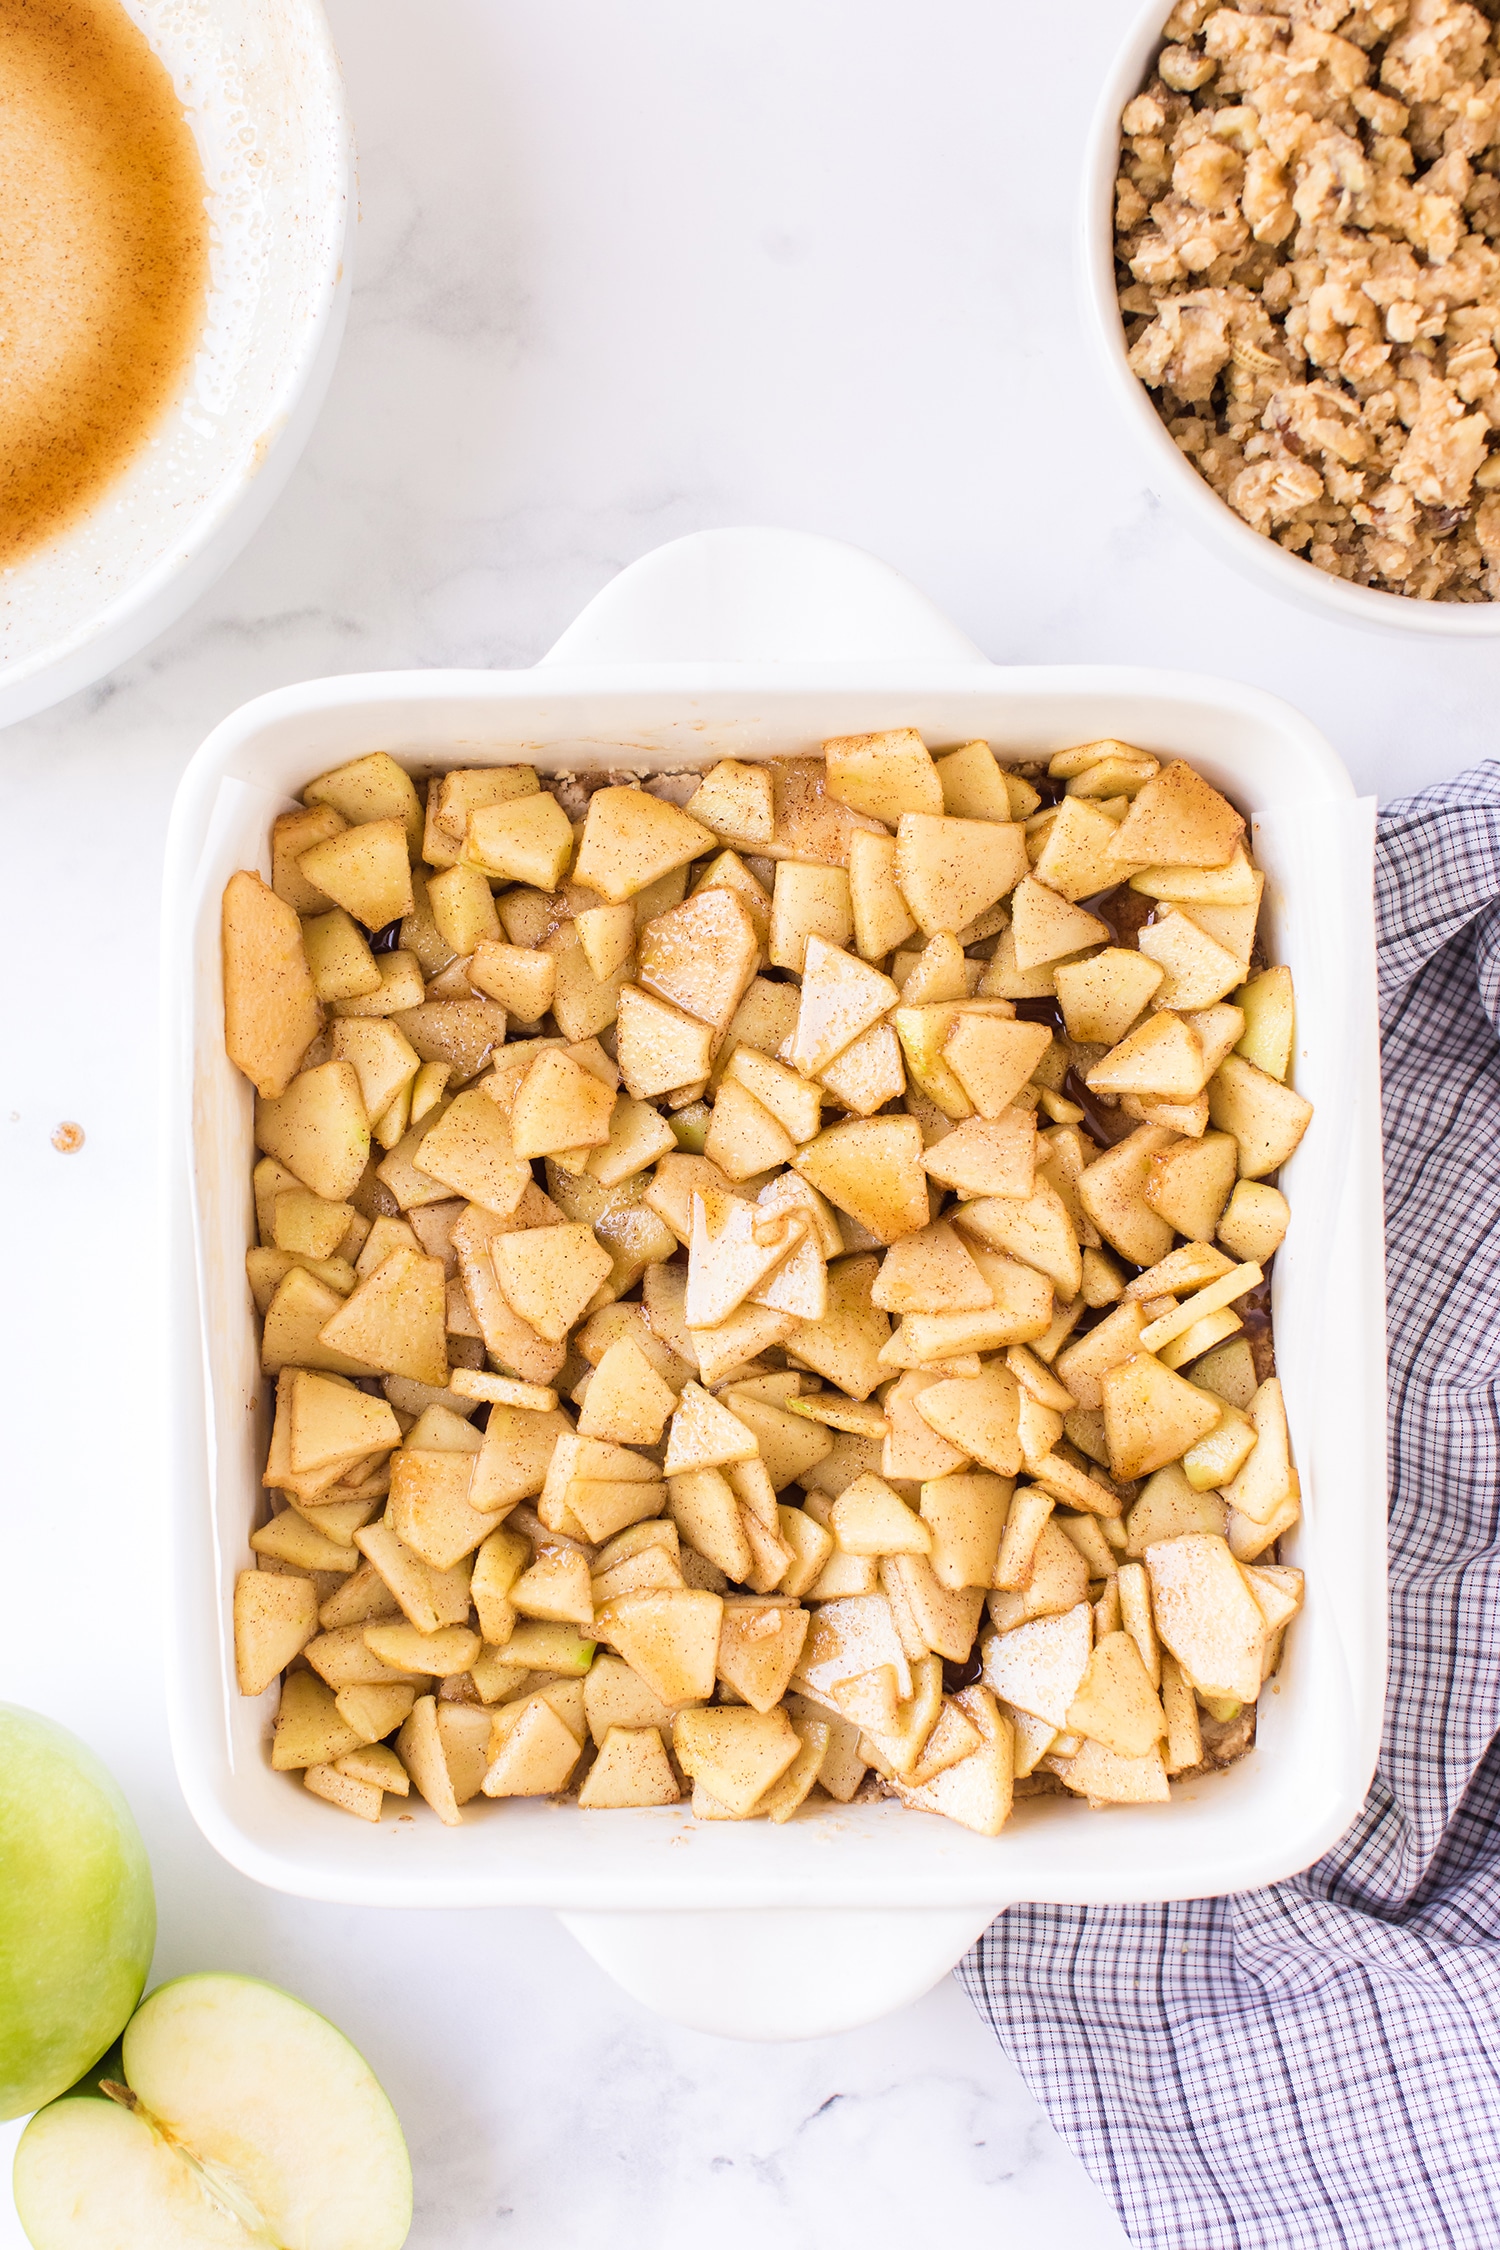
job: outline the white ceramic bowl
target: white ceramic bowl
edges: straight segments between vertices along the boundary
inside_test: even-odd
[[[676,542],[625,571],[532,671],[386,674],[321,680],[265,696],[226,719],[189,765],[172,816],[164,885],[164,1204],[169,1214],[173,1568],[172,1725],[179,1776],[195,1818],[224,1857],[272,1887],[327,1900],[414,1906],[545,1905],[639,1998],[699,2028],[764,2038],[834,2031],[882,2014],[933,1985],[1001,1907],[1017,1900],[1123,1901],[1212,1894],[1277,1880],[1317,1858],[1358,1812],[1374,1764],[1384,1686],[1384,1326],[1369,805],[1356,805],[1344,769],[1321,736],[1285,705],[1244,685],[1116,667],[996,668],[889,569],[835,543],[775,532],[718,532]],[[235,1692],[229,1594],[259,1508],[265,1408],[243,1258],[251,1236],[252,1094],[224,1057],[218,928],[222,884],[236,867],[267,868],[270,819],[315,775],[341,759],[383,747],[417,772],[522,758],[544,769],[661,768],[814,751],[827,735],[907,724],[938,746],[982,736],[1019,757],[1108,733],[1191,758],[1255,817],[1275,954],[1294,969],[1299,1003],[1297,1080],[1317,1115],[1287,1174],[1294,1223],[1274,1269],[1277,1336],[1307,1510],[1291,1551],[1308,1575],[1308,1604],[1262,1712],[1258,1749],[1226,1774],[1179,1788],[1174,1806],[1095,1814],[1070,1799],[1025,1802],[997,1840],[885,1803],[820,1809],[787,1825],[696,1825],[683,1809],[590,1814],[571,1804],[476,1802],[459,1830],[342,1819],[268,1766],[274,1692],[253,1703]]]
[[[1246,572],[1289,600],[1362,627],[1473,639],[1500,635],[1500,602],[1473,603],[1429,602],[1351,584],[1290,553],[1243,521],[1184,458],[1157,414],[1152,394],[1130,370],[1116,291],[1113,214],[1123,108],[1148,80],[1171,0],[1144,0],[1104,85],[1090,133],[1083,184],[1081,261],[1088,316],[1108,385],[1138,435],[1163,486],[1205,541]]]
[[[348,296],[354,153],[337,58],[319,0],[122,0],[168,70],[191,123],[207,182],[212,230],[211,279],[201,342],[181,394],[128,467],[74,524],[0,578],[0,725],[28,716],[97,679],[164,629],[223,571],[259,524],[283,485],[316,417],[337,354]]]

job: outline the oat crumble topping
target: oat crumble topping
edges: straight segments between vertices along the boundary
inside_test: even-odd
[[[1131,364],[1181,451],[1248,525],[1335,576],[1416,599],[1473,602],[1500,598],[1500,93],[1499,0],[1231,0],[1178,0],[1150,84],[1125,107],[1116,206],[1117,271]]]

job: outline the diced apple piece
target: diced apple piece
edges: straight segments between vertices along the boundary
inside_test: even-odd
[[[376,1020],[409,1015],[421,1004],[424,990],[420,966],[411,952],[397,951],[370,957],[375,977],[368,989],[331,1002],[333,1015],[340,1019]],[[311,957],[314,951],[313,934],[317,925],[310,923],[303,929]],[[334,916],[322,917],[323,925],[332,924]],[[353,935],[364,945],[356,930]]]
[[[673,1416],[664,1472],[670,1477],[692,1469],[713,1468],[754,1458],[758,1450],[756,1439],[747,1427],[697,1383],[687,1383]]]
[[[413,1160],[417,1170],[449,1190],[503,1216],[513,1211],[531,1182],[529,1163],[515,1152],[508,1124],[498,1105],[479,1087],[460,1094],[418,1142]]]
[[[1257,1442],[1240,1472],[1224,1488],[1224,1498],[1230,1507],[1255,1522],[1265,1523],[1286,1501],[1296,1495],[1296,1482],[1290,1459],[1290,1442],[1280,1381],[1274,1377],[1261,1384],[1248,1411]]]
[[[1222,999],[1241,982],[1238,957],[1219,942],[1185,908],[1160,907],[1154,920],[1140,930],[1137,940],[1141,953],[1161,966],[1165,974],[1155,997],[1160,1007],[1181,1010],[1198,1010]]]
[[[966,1197],[1030,1197],[1035,1185],[1036,1151],[1036,1120],[1034,1111],[1010,1107],[994,1119],[976,1117],[960,1124],[926,1152],[923,1165],[930,1178]]]
[[[889,1601],[880,1594],[828,1601],[814,1612],[796,1677],[817,1700],[829,1701],[835,1683],[887,1663],[894,1668],[899,1701],[912,1693],[911,1667],[896,1629]]]
[[[762,1599],[729,1598],[725,1600],[717,1661],[719,1677],[755,1711],[766,1712],[778,1705],[797,1667],[810,1625],[809,1612],[788,1602]]]
[[[856,1555],[929,1554],[933,1537],[927,1525],[878,1477],[866,1475],[855,1481],[833,1504],[829,1523],[841,1550]]]
[[[1276,1188],[1263,1181],[1243,1179],[1236,1184],[1218,1222],[1219,1241],[1240,1258],[1266,1263],[1284,1238],[1291,1217],[1286,1198]]]
[[[896,1779],[892,1785],[902,1802],[911,1809],[939,1813],[983,1836],[998,1835],[1011,1811],[1014,1770],[1014,1734],[1010,1721],[999,1711],[988,1689],[978,1685],[960,1690],[952,1702],[980,1735],[980,1747],[921,1785]]]
[[[1230,859],[1221,866],[1209,869],[1180,866],[1150,867],[1131,878],[1131,887],[1150,897],[1186,904],[1241,905],[1258,902],[1260,881],[1250,863],[1241,840]]]
[[[1031,1485],[1017,1489],[1011,1502],[998,1554],[992,1583],[998,1590],[1021,1591],[1030,1583],[1034,1570],[1037,1547],[1055,1504],[1051,1494],[1037,1486]]]
[[[1096,1808],[1118,1803],[1163,1803],[1171,1800],[1166,1771],[1160,1748],[1140,1757],[1128,1757],[1092,1739],[1086,1739],[1071,1757],[1057,1760],[1055,1769],[1069,1789],[1086,1797],[1090,1805]]]
[[[1158,1352],[1178,1338],[1182,1338],[1207,1316],[1216,1313],[1257,1286],[1263,1278],[1260,1267],[1252,1262],[1231,1268],[1150,1322],[1142,1332],[1141,1345],[1145,1351]]]
[[[894,828],[903,812],[935,814],[943,812],[943,786],[920,734],[911,728],[866,735],[835,738],[823,743],[827,795]]]
[[[231,877],[223,896],[222,929],[225,1043],[229,1058],[253,1083],[262,1097],[285,1096],[302,1058],[323,1020],[296,913],[254,873],[240,872]]]
[[[429,788],[421,855],[430,865],[439,867],[454,864],[461,856],[470,814],[480,805],[506,802],[516,797],[537,794],[540,785],[533,767],[522,766],[457,769],[433,780]]]
[[[549,794],[541,791],[502,803],[476,806],[470,811],[461,860],[490,876],[535,886],[539,891],[550,892],[560,883],[573,853],[573,832],[561,805]]]
[[[668,1512],[687,1543],[735,1583],[745,1583],[753,1566],[753,1558],[738,1498],[725,1476],[717,1468],[691,1470],[670,1477],[668,1484]]]
[[[447,1384],[448,1365],[445,1335],[445,1278],[442,1262],[400,1249],[360,1283],[320,1332],[320,1340],[329,1347],[366,1361],[371,1366],[441,1388]]]
[[[739,1084],[776,1119],[795,1144],[813,1139],[819,1130],[821,1098],[818,1089],[795,1071],[745,1046],[733,1054],[724,1084]]]
[[[893,981],[815,933],[808,937],[791,1059],[796,1070],[808,1078],[816,1078],[855,1041],[876,1024],[899,997]]]
[[[1061,1196],[1050,1178],[1039,1175],[1030,1198],[992,1197],[961,1205],[953,1216],[964,1233],[987,1249],[1020,1260],[1051,1280],[1061,1298],[1068,1301],[1077,1295],[1082,1279],[1082,1262],[1078,1239]]]
[[[429,878],[427,889],[429,909],[440,936],[455,955],[472,956],[480,946],[500,941],[501,927],[488,882],[475,866],[456,864]]]
[[[879,1242],[887,1244],[928,1224],[929,1210],[920,1126],[911,1118],[881,1117],[830,1126],[797,1153],[794,1166],[801,1176],[835,1205],[860,1221]]]
[[[653,1107],[623,1094],[617,1096],[610,1116],[607,1142],[594,1147],[588,1161],[588,1173],[605,1187],[614,1186],[639,1174],[677,1146],[673,1130]]]
[[[467,972],[471,986],[497,1003],[524,1024],[538,1023],[552,1005],[557,979],[557,956],[484,938],[473,946]]]
[[[407,1444],[394,1456],[391,1467],[391,1493],[387,1511],[387,1523],[404,1545],[437,1571],[453,1568],[496,1528],[509,1505],[485,1513],[471,1504],[475,1463],[472,1455],[415,1448]]]
[[[622,1335],[606,1352],[592,1378],[579,1424],[581,1434],[627,1445],[657,1443],[678,1396],[660,1376],[636,1343]]]
[[[989,1638],[985,1645],[984,1680],[996,1695],[1060,1728],[1067,1726],[1068,1715],[1089,1671],[1092,1635],[1091,1615],[1087,1602],[1079,1602],[1061,1614],[1038,1619]]]
[[[896,868],[898,884],[919,927],[927,934],[959,931],[1011,891],[1027,870],[1024,831],[1015,823],[948,819],[945,815],[902,812],[898,823]]]
[[[614,1725],[605,1733],[597,1759],[585,1777],[577,1799],[582,1810],[666,1805],[676,1802],[681,1795],[658,1731],[653,1726],[636,1730]]]
[[[263,1318],[261,1366],[268,1375],[293,1365],[357,1378],[375,1372],[368,1363],[320,1344],[320,1331],[344,1300],[342,1292],[298,1263],[291,1263],[276,1286]],[[257,1259],[280,1256],[272,1251],[251,1253]]]
[[[490,1255],[504,1296],[512,1311],[547,1342],[562,1343],[609,1272],[612,1260],[589,1226],[575,1223],[531,1229],[494,1238]]]
[[[1008,1475],[956,1474],[922,1483],[920,1513],[932,1534],[931,1563],[939,1583],[950,1590],[974,1586],[991,1587],[1013,1486]]]
[[[1047,824],[1044,841],[1032,869],[1038,881],[1066,900],[1074,902],[1113,887],[1128,871],[1113,854],[1118,824],[1095,805],[1075,797],[1065,797]]]
[[[1244,1016],[1244,1029],[1235,1051],[1277,1081],[1284,1081],[1291,1062],[1295,1024],[1292,979],[1289,969],[1279,966],[1268,968],[1240,988],[1234,997]]]
[[[422,807],[410,775],[386,752],[373,752],[344,764],[317,778],[303,793],[305,805],[333,807],[345,821],[357,825],[392,820],[401,823],[413,854],[420,849],[423,833]]]
[[[1028,874],[1017,883],[1011,902],[1016,965],[1023,970],[1063,960],[1092,946],[1107,945],[1112,935],[1108,925]]]
[[[1244,817],[1187,762],[1173,759],[1136,794],[1119,830],[1113,856],[1118,860],[1151,866],[1218,868],[1230,861],[1246,828]]]
[[[359,1734],[362,1744],[378,1745],[407,1719],[416,1700],[416,1686],[396,1681],[381,1683],[354,1683],[337,1690],[335,1701],[340,1717]],[[407,1795],[409,1786],[405,1771],[396,1760],[396,1772],[384,1767],[388,1777],[379,1785],[395,1794]],[[344,1754],[346,1759],[356,1759],[369,1753],[356,1751]],[[372,1778],[354,1768],[359,1778]]]
[[[882,959],[913,934],[916,926],[896,879],[896,846],[893,838],[857,831],[849,840],[849,874],[853,930],[857,952],[869,963]]]
[[[382,1399],[370,1398],[350,1385],[298,1369],[285,1378],[284,1400],[287,1420],[288,1468],[298,1473],[317,1469],[333,1462],[354,1460],[398,1444],[401,1430],[389,1405]],[[284,1394],[278,1385],[278,1422]]]
[[[637,981],[640,987],[725,1034],[755,971],[759,947],[753,923],[743,900],[730,889],[718,887],[696,893],[689,900],[647,922],[639,937]]]
[[[942,791],[942,809],[952,817],[1006,823],[1021,817],[1013,807],[1005,775],[987,741],[975,740],[934,760]]]
[[[531,1566],[514,1582],[508,1598],[521,1616],[556,1623],[569,1623],[591,1629],[594,1613],[588,1559],[581,1549],[560,1545],[540,1550]]]
[[[1142,1558],[1151,1545],[1189,1533],[1224,1534],[1224,1504],[1216,1493],[1195,1491],[1179,1464],[1171,1464],[1151,1477],[1126,1519],[1126,1552],[1134,1559]]]
[[[1203,1745],[1196,1698],[1176,1659],[1169,1654],[1162,1654],[1161,1698],[1167,1725],[1165,1752],[1165,1770],[1170,1777],[1202,1763]]]
[[[802,1746],[785,1712],[779,1707],[763,1714],[745,1706],[681,1711],[673,1721],[673,1747],[684,1770],[734,1818],[746,1817],[773,1782],[790,1766]]]
[[[333,1061],[305,1071],[293,1079],[285,1092],[274,1098],[260,1097],[255,1108],[255,1145],[284,1164],[311,1192],[334,1204],[349,1199],[362,1176],[369,1156],[369,1132],[356,1074],[348,1063]]]
[[[606,982],[628,966],[635,951],[637,929],[634,909],[627,901],[620,904],[587,909],[574,918],[574,928],[589,969],[596,980]]]
[[[807,864],[785,859],[777,865],[767,951],[771,965],[803,975],[808,941],[816,936],[835,948],[845,948],[853,934],[852,900],[848,873],[841,867]]]
[[[332,1027],[333,1058],[349,1063],[355,1071],[367,1117],[381,1118],[396,1098],[418,1073],[420,1058],[396,1025],[388,1021],[339,1019]]]
[[[1270,1629],[1248,1581],[1224,1539],[1204,1534],[1188,1534],[1151,1546],[1145,1554],[1158,1635],[1201,1696],[1244,1703],[1257,1700],[1262,1682],[1262,1663]]]
[[[1062,1614],[1081,1604],[1087,1608],[1088,1567],[1081,1553],[1052,1517],[1047,1520],[1036,1543],[1030,1579],[1023,1590],[998,1590],[990,1595],[988,1605],[993,1622],[1005,1633],[1035,1619]]]
[[[1221,1403],[1164,1367],[1146,1351],[1138,1351],[1134,1356],[1109,1370],[1102,1379],[1103,1408],[1112,1475],[1126,1481],[1146,1474],[1180,1458],[1184,1452],[1217,1425],[1223,1410]]]
[[[359,1747],[362,1739],[338,1712],[333,1692],[312,1671],[289,1672],[282,1685],[272,1744],[271,1766],[278,1772],[295,1771],[316,1765],[331,1765],[336,1758]]]
[[[517,1089],[509,1123],[513,1155],[526,1159],[583,1148],[596,1148],[607,1144],[615,1098],[614,1090],[563,1050],[548,1048],[536,1057]]]
[[[713,1693],[723,1604],[718,1594],[688,1588],[627,1595],[606,1604],[595,1616],[595,1629],[671,1710],[690,1704],[704,1702]]]
[[[1021,1465],[1018,1392],[1015,1380],[1007,1368],[992,1362],[978,1377],[942,1380],[916,1394],[916,1409],[924,1421],[956,1450],[1000,1477],[1013,1477]]]
[[[1152,1014],[1087,1072],[1086,1082],[1093,1092],[1146,1095],[1156,1099],[1185,1102],[1196,1098],[1206,1080],[1205,1060],[1200,1039],[1180,1017],[1164,1010]]]
[[[963,1663],[969,1655],[984,1606],[983,1589],[949,1589],[939,1582],[926,1555],[897,1553],[881,1558],[881,1581],[895,1608],[898,1598],[926,1649],[954,1662]]]
[[[364,821],[313,846],[298,861],[300,875],[372,931],[411,912],[413,901],[408,835],[403,820],[384,818]]]
[[[521,1797],[554,1795],[565,1788],[580,1755],[582,1746],[572,1732],[546,1701],[539,1697],[532,1699],[503,1738],[481,1785],[485,1794],[492,1797]]]
[[[355,1544],[374,1566],[409,1622],[424,1632],[435,1632],[447,1626],[465,1624],[470,1606],[470,1571],[464,1562],[443,1573],[429,1568],[403,1544],[383,1519],[364,1527],[355,1534]]]
[[[943,1042],[943,1057],[981,1118],[996,1119],[1003,1115],[1027,1082],[1052,1040],[1047,1026],[960,1011]]]
[[[635,1099],[645,1100],[697,1082],[709,1073],[714,1034],[709,1025],[627,983],[620,990],[617,1025],[617,1053],[626,1088]]]
[[[272,827],[272,890],[301,916],[316,914],[332,904],[327,895],[305,878],[297,864],[302,854],[343,830],[348,824],[332,806],[314,806],[278,816]]]
[[[1312,1116],[1312,1107],[1305,1099],[1239,1055],[1228,1056],[1209,1085],[1210,1114],[1215,1125],[1232,1134],[1238,1144],[1240,1177],[1255,1180],[1280,1167],[1294,1153]]]
[[[480,1636],[465,1625],[452,1625],[425,1633],[406,1620],[368,1624],[362,1630],[366,1646],[380,1661],[398,1672],[419,1676],[450,1677],[465,1673],[480,1654]]]
[[[1132,1264],[1150,1267],[1164,1257],[1172,1245],[1172,1227],[1145,1202],[1144,1191],[1150,1179],[1152,1159],[1174,1145],[1174,1135],[1159,1126],[1143,1125],[1092,1162],[1079,1175],[1078,1194],[1084,1210],[1107,1242]]]
[[[247,1570],[236,1575],[233,1602],[233,1618],[237,1683],[242,1696],[259,1696],[297,1655],[317,1630],[317,1595],[311,1579],[267,1571]]]
[[[1166,1717],[1133,1638],[1123,1631],[1107,1634],[1094,1649],[1064,1721],[1068,1731],[1081,1734],[1127,1758],[1146,1758],[1167,1734]]]
[[[726,1077],[714,1104],[704,1144],[705,1157],[718,1166],[732,1184],[784,1165],[795,1152],[796,1142],[776,1117],[743,1084]]]
[[[685,1316],[692,1330],[719,1327],[782,1264],[807,1230],[807,1222],[801,1214],[767,1214],[742,1199],[709,1191],[705,1194],[694,1192]]]
[[[958,1236],[947,1223],[938,1222],[900,1240],[885,1254],[871,1300],[883,1309],[897,1313],[978,1310],[989,1308],[993,1301],[989,1287]]]
[[[536,1620],[523,1620],[518,1622],[502,1651],[506,1664],[581,1679],[587,1672],[594,1658],[597,1642],[570,1624]]]
[[[1153,1158],[1142,1196],[1152,1209],[1179,1232],[1196,1241],[1211,1242],[1234,1183],[1238,1149],[1231,1135],[1212,1131],[1202,1138],[1164,1151]]]
[[[304,1189],[284,1191],[277,1196],[273,1216],[273,1239],[277,1248],[306,1254],[316,1259],[329,1259],[348,1233],[356,1214],[348,1203],[329,1204]]]
[[[773,1491],[800,1479],[832,1450],[833,1440],[827,1430],[787,1413],[769,1401],[743,1396],[731,1389],[725,1402],[758,1443],[760,1464]]]
[[[1054,971],[1054,982],[1070,1039],[1113,1046],[1123,1039],[1161,985],[1165,972],[1159,964],[1138,951],[1110,947],[1087,960],[1062,964]]]
[[[578,884],[593,889],[607,902],[618,905],[716,846],[714,832],[677,807],[631,786],[610,786],[592,793],[573,875]]]
[[[708,771],[685,809],[689,817],[721,836],[752,846],[771,842],[774,828],[772,779],[766,766],[725,759]]]

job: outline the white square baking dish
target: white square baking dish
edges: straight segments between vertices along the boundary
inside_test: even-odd
[[[1325,739],[1283,703],[1232,682],[1120,667],[995,668],[892,572],[835,543],[772,532],[719,532],[676,543],[622,574],[542,663],[529,671],[365,675],[323,680],[273,693],[233,714],[202,746],[181,783],[171,824],[164,890],[164,1195],[170,1218],[168,1333],[172,1367],[172,1728],[179,1776],[196,1820],[226,1859],[269,1886],[324,1900],[397,1906],[548,1905],[639,1996],[699,2026],[765,2037],[835,2029],[882,2013],[932,1984],[996,1912],[1016,1900],[1129,1901],[1215,1894],[1268,1883],[1309,1865],[1358,1813],[1374,1764],[1385,1685],[1384,1295],[1371,868],[1372,818]],[[789,1824],[696,1825],[683,1808],[591,1815],[568,1803],[475,1801],[462,1827],[341,1819],[268,1765],[273,1695],[249,1702],[235,1691],[228,1597],[259,1508],[265,1406],[243,1260],[250,1236],[251,1092],[223,1055],[218,933],[220,890],[235,867],[267,868],[270,818],[330,764],[381,747],[418,772],[515,758],[548,770],[663,768],[815,751],[827,734],[915,725],[934,746],[980,737],[1019,758],[1108,733],[1193,760],[1252,817],[1269,900],[1271,953],[1293,969],[1299,1008],[1295,1079],[1317,1114],[1286,1175],[1293,1225],[1275,1266],[1276,1336],[1306,1508],[1289,1555],[1307,1571],[1307,1603],[1281,1673],[1262,1703],[1257,1749],[1228,1772],[1178,1787],[1173,1807],[1093,1811],[1056,1797],[1024,1802],[996,1840],[887,1804],[824,1807]]]

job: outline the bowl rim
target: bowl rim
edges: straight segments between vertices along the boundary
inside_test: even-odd
[[[164,628],[176,611],[160,614],[174,584],[188,580],[183,607],[204,588],[194,581],[194,572],[221,567],[207,552],[225,535],[250,494],[264,488],[272,498],[290,446],[293,455],[308,432],[295,412],[305,395],[332,366],[320,367],[335,343],[346,310],[351,217],[356,190],[356,146],[340,60],[321,0],[284,0],[288,11],[300,15],[306,48],[320,66],[308,79],[322,87],[330,192],[321,209],[329,250],[304,298],[297,346],[264,404],[257,431],[247,438],[165,550],[122,590],[46,646],[0,669],[0,709],[15,703],[17,719],[47,706],[37,692],[52,672],[60,674],[57,696],[67,695],[99,673],[74,674],[84,651],[106,644],[99,672],[110,668]]]
[[[1479,603],[1431,602],[1350,583],[1289,552],[1245,523],[1185,459],[1159,418],[1147,388],[1129,367],[1114,273],[1113,191],[1118,169],[1121,111],[1142,83],[1148,59],[1160,45],[1169,0],[1141,0],[1132,24],[1117,48],[1100,93],[1088,137],[1080,211],[1080,269],[1090,328],[1112,394],[1164,472],[1174,496],[1183,501],[1192,526],[1232,562],[1293,603],[1318,606],[1362,628],[1407,630],[1450,638],[1485,639],[1500,633],[1500,601]]]

